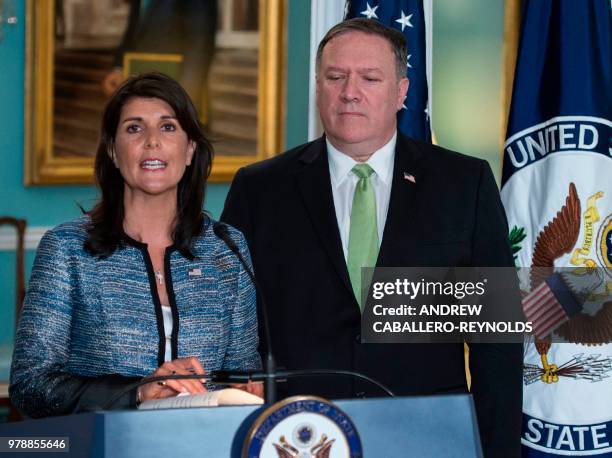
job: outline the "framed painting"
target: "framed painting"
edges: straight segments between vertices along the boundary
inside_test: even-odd
[[[159,0],[28,0],[27,5],[25,182],[29,185],[93,183],[93,160],[97,146],[102,110],[113,91],[127,76],[156,69],[173,77],[185,87],[198,109],[203,126],[215,149],[215,157],[210,181],[230,181],[238,168],[277,154],[282,150],[283,136],[286,0],[209,0],[203,1]]]

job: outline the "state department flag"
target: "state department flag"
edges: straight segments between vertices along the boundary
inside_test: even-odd
[[[410,82],[407,96],[404,105],[398,114],[398,127],[401,132],[410,137],[430,142],[431,136],[426,65],[426,35],[423,2],[422,0],[377,0],[364,1],[358,0],[348,2],[346,18],[364,17],[378,21],[385,25],[396,29],[403,33],[406,38],[408,49],[406,74]]]
[[[526,342],[524,360],[523,450],[526,457],[565,456],[612,457],[612,320],[606,310],[612,306],[612,183],[611,122],[610,118],[611,0],[525,0],[522,5],[521,33],[504,154],[501,192],[511,229],[510,237],[518,266],[547,267],[551,275],[555,267],[572,267],[578,272],[589,272],[586,268],[598,266],[602,281],[590,293],[609,302],[600,309],[584,304],[581,319],[564,322],[553,331],[566,344],[534,339]],[[524,278],[523,285],[533,288],[538,287],[533,278]]]

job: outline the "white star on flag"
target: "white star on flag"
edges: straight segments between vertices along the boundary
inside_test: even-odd
[[[429,9],[426,5],[430,4],[432,0],[358,0],[360,1],[335,2],[345,4],[345,15],[347,19],[357,18],[374,20],[404,35],[411,35],[409,40],[410,46],[404,52],[403,58],[405,62],[402,76],[410,77],[409,97],[398,100],[396,105],[398,129],[407,136],[431,142],[431,134],[430,117],[423,113],[429,96],[426,66],[426,57],[429,47],[426,33],[419,33],[425,25],[424,15],[429,13]],[[359,48],[353,51],[359,54]]]
[[[372,7],[368,4],[370,3],[368,2],[366,3],[367,7],[368,8],[364,11],[359,14],[361,14],[365,16],[369,19],[375,18],[378,19],[378,16],[376,15],[376,11],[379,6],[379,5]]]
[[[407,25],[409,27],[413,27],[413,26],[410,21],[413,15],[413,14],[406,16],[402,9],[401,14],[401,18],[395,20],[395,22],[400,23],[402,27],[401,26],[402,33]]]

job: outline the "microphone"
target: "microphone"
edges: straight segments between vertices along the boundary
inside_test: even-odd
[[[226,245],[236,256],[247,273],[255,289],[256,295],[259,300],[262,321],[266,343],[266,352],[264,360],[264,397],[266,402],[272,404],[277,400],[276,362],[272,350],[272,342],[269,321],[267,306],[262,295],[262,290],[251,269],[244,259],[236,243],[228,232],[228,228],[226,224],[219,222],[213,222],[213,231]],[[229,381],[237,383],[245,383],[236,379],[243,379],[244,373],[240,374],[234,374],[236,378],[232,379],[232,373],[229,371],[219,371],[219,375],[223,374],[223,379]],[[216,376],[213,371],[213,378]]]

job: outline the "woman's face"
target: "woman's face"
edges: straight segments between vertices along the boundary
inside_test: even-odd
[[[123,107],[121,113],[115,137],[115,148],[111,153],[113,161],[120,171],[125,181],[126,191],[135,194],[157,195],[176,192],[177,186],[193,156],[196,144],[189,140],[186,133],[181,127],[171,106],[164,99],[136,97],[128,100]]]

